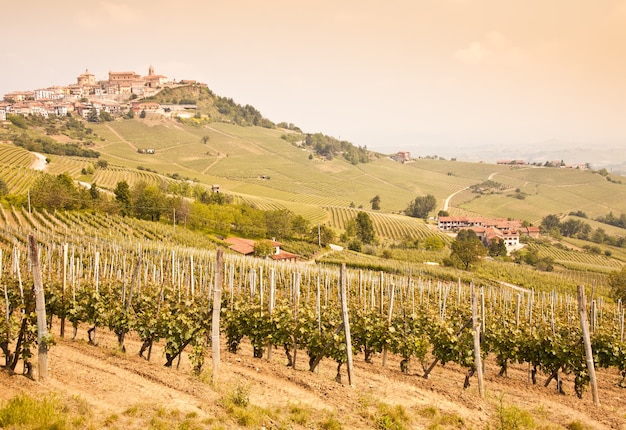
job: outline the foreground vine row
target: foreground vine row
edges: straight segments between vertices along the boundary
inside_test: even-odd
[[[562,373],[573,373],[576,393],[581,398],[589,380],[575,298],[571,295],[521,292],[504,287],[481,286],[365,271],[347,271],[349,315],[352,337],[352,352],[370,364],[378,354],[385,366],[387,354],[395,354],[401,358],[399,371],[427,376],[439,365],[455,363],[467,369],[465,385],[469,385],[475,370],[471,321],[470,292],[474,288],[480,296],[481,348],[483,357],[492,354],[500,367],[500,376],[506,376],[509,365],[516,363],[528,364],[533,384],[537,383],[539,373],[546,376],[545,385],[554,381],[560,391]],[[125,350],[124,340],[128,333],[135,332],[143,344],[138,355],[150,360],[153,344],[162,341],[166,366],[173,366],[185,350],[197,372],[203,367],[211,337],[212,294],[217,266],[214,252],[182,247],[125,248],[106,243],[75,245],[52,242],[40,245],[48,320],[60,320],[59,335],[74,336],[79,325],[88,324],[88,341],[96,345],[98,329],[107,328],[117,335],[120,349]],[[221,329],[230,352],[237,353],[243,339],[250,340],[256,358],[283,352],[288,365],[293,366],[299,353],[306,353],[311,372],[324,359],[334,360],[337,365],[337,380],[341,381],[341,368],[348,358],[339,303],[340,272],[336,267],[277,263],[228,255],[223,266]],[[0,333],[0,344],[8,370],[15,371],[20,361],[26,374],[32,374],[31,356],[37,340],[30,262],[17,245],[10,254],[3,253],[1,275],[4,300]],[[589,304],[595,367],[616,368],[626,377],[626,344],[624,340],[624,312],[620,302],[616,305],[592,297]],[[53,347],[53,337],[42,340]]]

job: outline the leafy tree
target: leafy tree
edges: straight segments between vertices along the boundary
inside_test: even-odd
[[[94,106],[89,112],[87,118],[88,121],[91,122],[95,123],[99,122],[99,118],[97,109]]]
[[[133,108],[131,106],[128,111],[124,116],[125,119],[133,119],[135,115]]]
[[[109,122],[114,120],[113,119],[112,115],[108,112],[104,110],[103,110],[100,112],[99,119],[101,121]]]
[[[554,230],[560,228],[560,220],[558,216],[553,214],[550,214],[543,218],[540,226],[545,232],[550,233]]]
[[[560,231],[563,236],[568,237],[576,237],[577,234],[583,230],[583,226],[588,224],[576,219],[569,219],[560,224]]]
[[[142,119],[146,118],[146,111],[144,110],[143,109],[140,113],[140,118]]]
[[[520,253],[521,259],[524,263],[535,266],[539,261],[540,259],[538,252],[536,248],[529,248]]]
[[[267,240],[261,240],[255,242],[254,247],[254,255],[258,257],[268,257],[274,253],[274,247],[271,241]]]
[[[607,281],[611,291],[611,295],[616,301],[621,299],[624,303],[626,300],[626,267],[624,267],[619,271],[615,271],[609,274]]]
[[[360,211],[357,215],[356,220],[356,237],[361,240],[365,244],[370,244],[375,242],[375,233],[372,220],[368,213]]]
[[[595,230],[594,231],[592,237],[591,235],[591,240],[596,243],[600,244],[605,242],[608,238],[608,236],[605,231],[605,230],[599,227]]]
[[[477,262],[486,255],[487,251],[474,231],[469,229],[459,231],[456,238],[451,245],[451,259],[456,265],[468,270],[472,264]]]
[[[13,114],[9,114],[8,116],[7,114],[7,120],[8,120],[14,125],[20,128],[24,129],[28,129],[28,122],[24,116],[20,115]]]
[[[329,227],[325,225],[319,225],[317,226],[313,226],[310,231],[310,241],[315,243],[319,242],[321,246],[326,246],[334,241],[336,237],[335,232]]]
[[[554,260],[553,258],[548,256],[544,256],[539,259],[539,260],[535,265],[536,268],[543,271],[550,272],[553,270],[554,266]]]
[[[580,217],[583,218],[588,218],[588,217],[586,213],[580,210],[576,211],[571,211],[568,215]]]
[[[130,188],[129,184],[125,181],[121,181],[116,184],[115,190],[114,188],[115,199],[118,203],[121,209],[122,216],[130,215],[132,208],[132,200]]]
[[[377,195],[370,200],[372,210],[380,210],[380,203],[381,199],[379,195]]]
[[[90,188],[89,190],[89,194],[92,200],[98,200],[100,197],[100,192],[97,187],[97,185],[94,181],[94,183],[92,183]]]
[[[266,229],[268,237],[275,237],[288,238],[292,236],[293,230],[293,221],[295,217],[294,213],[286,209],[278,209],[280,210],[267,211],[264,213],[265,217]]]
[[[98,160],[96,163],[96,167],[100,169],[106,169],[108,166],[108,161],[106,160]]]
[[[309,221],[301,215],[297,215],[292,218],[291,224],[292,235],[300,239],[304,239],[308,234],[310,230],[311,226]]]
[[[428,237],[424,239],[424,248],[427,250],[439,250],[443,248],[444,247],[444,243],[440,237],[438,236],[432,235],[434,236],[428,236]]]
[[[348,248],[349,250],[357,252],[361,252],[362,250],[362,245],[363,245],[361,241],[355,238],[348,244]]]
[[[433,195],[429,194],[425,196],[418,197],[413,201],[409,205],[404,211],[406,215],[417,218],[424,218],[428,217],[429,212],[435,209],[436,205],[436,199]]]
[[[266,218],[263,211],[244,205],[240,205],[235,208],[234,223],[232,229],[243,236],[260,237],[267,237],[266,224]]]
[[[488,251],[488,255],[492,257],[507,256],[507,249],[504,240],[500,238],[494,238],[489,242]]]
[[[207,144],[207,143],[210,139],[211,138],[207,135],[204,135],[201,139],[201,140],[203,144]]]
[[[141,181],[134,186],[131,193],[134,212],[137,218],[155,221],[159,220],[165,208],[166,202],[166,194],[156,185],[152,184],[148,184],[144,181]]]
[[[80,190],[75,187],[73,180],[67,173],[63,173],[56,176],[45,174],[38,177],[33,184],[30,191],[31,203],[34,207],[43,208],[49,210],[64,209],[68,210],[79,209],[83,206],[83,202]]]

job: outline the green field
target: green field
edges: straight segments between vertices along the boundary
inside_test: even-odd
[[[413,238],[421,239],[438,233],[421,220],[405,217],[402,212],[415,197],[431,194],[436,197],[437,207],[430,215],[434,217],[453,193],[448,209],[451,215],[480,215],[526,220],[537,226],[547,214],[559,214],[564,221],[570,211],[584,211],[590,219],[581,220],[616,237],[624,236],[624,230],[590,220],[601,215],[626,213],[626,185],[609,181],[605,177],[590,171],[536,167],[518,167],[427,158],[416,158],[407,164],[400,164],[380,154],[368,163],[353,165],[339,156],[329,161],[280,138],[285,130],[240,126],[218,122],[194,126],[163,118],[151,117],[147,119],[121,120],[92,124],[94,149],[101,153],[100,159],[108,162],[108,168],[97,167],[95,159],[51,155],[45,171],[51,174],[68,173],[78,180],[95,184],[111,191],[119,181],[125,180],[132,186],[140,181],[167,186],[176,182],[171,176],[179,177],[190,184],[208,187],[219,183],[222,192],[231,195],[236,203],[244,203],[263,210],[287,209],[306,218],[313,224],[326,224],[340,234],[359,209],[370,210],[373,196],[380,196],[380,210],[370,212],[377,236],[383,241]],[[0,173],[11,193],[25,193],[37,174],[28,168],[34,157],[27,151],[7,143],[0,145]],[[504,185],[495,193],[475,194],[469,188],[489,179]],[[587,270],[585,264],[601,266],[603,271],[616,266],[599,261],[575,262],[572,257],[569,264]],[[611,249],[614,258],[626,262],[626,254],[619,249]],[[5,135],[20,132],[4,124]],[[137,149],[155,149],[155,154],[140,154]],[[31,129],[29,135],[43,134],[43,130]]]

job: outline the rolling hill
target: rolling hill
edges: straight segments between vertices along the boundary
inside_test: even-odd
[[[86,125],[88,137],[59,135],[46,136],[46,125],[32,127],[26,132],[34,139],[52,139],[62,143],[86,141],[108,164],[107,169],[85,169],[94,164],[94,159],[51,155],[46,171],[53,174],[65,172],[84,182],[97,183],[99,187],[112,190],[118,181],[125,180],[131,184],[141,180],[152,182],[188,181],[205,186],[219,184],[222,191],[260,208],[286,208],[317,223],[333,222],[332,208],[370,208],[370,200],[377,195],[381,198],[381,209],[375,212],[379,231],[383,233],[387,215],[400,214],[415,197],[431,194],[437,198],[437,208],[432,214],[443,208],[448,197],[448,212],[453,215],[482,215],[525,220],[536,225],[548,214],[566,215],[573,211],[584,211],[591,219],[609,213],[626,213],[626,184],[591,171],[525,166],[519,167],[428,158],[420,158],[416,153],[413,160],[403,164],[377,153],[368,163],[351,163],[339,156],[323,157],[286,136],[298,132],[288,129],[238,125],[226,122],[208,121],[185,123],[151,113],[144,118],[125,119]],[[19,171],[8,167],[16,156],[10,139],[25,131],[8,122],[1,127],[5,142],[0,152],[5,164],[6,176],[15,187],[10,191],[24,192],[29,179],[18,181],[15,177]],[[470,188],[490,179],[500,184],[501,189],[477,193]],[[421,220],[407,219],[405,223],[425,226]],[[153,155],[141,150],[154,149]],[[398,223],[395,217],[389,224]]]

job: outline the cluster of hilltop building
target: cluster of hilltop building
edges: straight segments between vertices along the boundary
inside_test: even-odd
[[[16,91],[5,94],[0,104],[0,120],[5,120],[7,114],[28,115],[41,115],[45,117],[52,115],[66,115],[73,112],[85,117],[94,109],[99,114],[101,110],[115,115],[131,108],[136,111],[142,111],[146,106],[142,106],[139,100],[153,95],[164,88],[198,83],[194,81],[182,81],[176,82],[163,75],[155,74],[154,68],[150,65],[147,76],[143,76],[133,72],[109,72],[107,80],[96,80],[95,75],[87,70],[77,77],[77,82],[66,86],[55,86],[26,91]],[[147,106],[153,110],[155,106]]]

